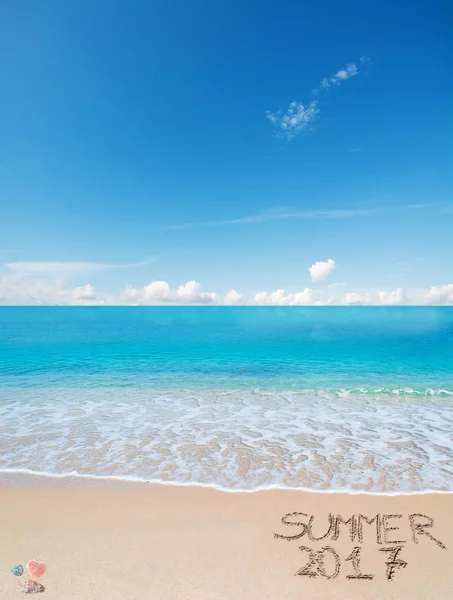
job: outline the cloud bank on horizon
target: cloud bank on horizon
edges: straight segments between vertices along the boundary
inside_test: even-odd
[[[368,305],[391,306],[416,305],[453,305],[453,283],[432,286],[428,289],[404,291],[401,287],[393,289],[361,289],[342,292],[342,288],[349,287],[345,281],[331,283],[323,288],[311,288],[307,286],[296,292],[287,292],[281,288],[271,291],[258,291],[247,296],[233,288],[224,295],[214,292],[205,292],[199,282],[192,280],[173,289],[167,281],[154,280],[140,288],[127,285],[116,294],[99,291],[90,283],[73,288],[67,286],[62,278],[52,279],[56,271],[45,263],[9,263],[0,270],[0,305],[64,305],[68,306],[119,305],[163,305],[288,306],[351,306]],[[331,258],[326,261],[317,261],[307,270],[313,282],[325,281],[337,267],[337,263]],[[27,269],[15,268],[16,264],[28,264]],[[69,267],[66,274],[71,275],[74,271]],[[64,263],[48,263],[52,265]],[[80,263],[65,263],[71,265]],[[87,267],[86,272],[92,271]]]

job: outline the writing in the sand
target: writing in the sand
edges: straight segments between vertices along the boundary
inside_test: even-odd
[[[294,533],[274,533],[274,538],[290,541],[306,539],[312,542],[330,541],[335,543],[341,535],[347,535],[354,545],[351,552],[342,559],[333,546],[325,545],[319,551],[305,545],[299,546],[299,550],[305,554],[305,564],[294,574],[312,578],[320,576],[329,579],[335,578],[341,573],[344,561],[345,578],[349,580],[374,580],[375,574],[363,569],[361,562],[361,552],[364,541],[374,542],[378,545],[376,549],[380,554],[386,579],[391,582],[398,570],[406,568],[408,563],[404,558],[404,546],[407,542],[418,544],[423,540],[433,543],[441,550],[446,550],[446,546],[433,535],[434,519],[421,513],[413,513],[405,516],[401,514],[377,514],[370,518],[361,514],[355,514],[345,520],[344,516],[329,514],[325,522],[301,512],[294,512],[283,515],[281,522],[285,527],[298,528]],[[395,539],[404,535],[396,533],[402,531],[404,521],[407,527],[408,539]]]

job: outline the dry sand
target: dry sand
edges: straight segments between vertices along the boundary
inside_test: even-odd
[[[48,570],[41,579],[47,590],[36,597],[51,600],[84,599],[153,600],[224,600],[383,599],[453,599],[453,495],[436,494],[389,497],[274,490],[251,493],[227,493],[203,488],[149,485],[137,486],[69,486],[57,482],[55,486],[25,487],[4,486],[0,488],[0,599],[21,597],[16,591],[18,580],[8,571],[14,563],[40,557],[48,563]],[[380,545],[376,526],[362,523],[363,544],[349,538],[349,525],[338,522],[338,537],[335,541],[335,517],[340,514],[345,520],[358,513],[371,518],[380,513]],[[299,550],[300,545],[316,551],[325,546],[333,547],[341,563],[338,575],[329,579],[322,575],[335,573],[335,559],[331,550],[324,550],[324,562],[316,560],[309,570],[318,576],[294,575],[309,562],[309,550]],[[329,530],[329,512],[333,515],[331,533],[322,541],[309,540],[306,525],[282,525],[282,516],[292,512],[306,513],[286,520],[305,523],[314,515],[311,536],[321,536]],[[407,566],[395,565],[393,581],[385,576],[392,552],[379,550],[397,546],[389,540],[402,540],[402,549],[394,562],[405,561]],[[353,560],[346,561],[355,547],[361,548],[360,571],[374,579],[347,579],[354,571]],[[417,516],[411,529],[409,518],[410,513],[421,513],[434,519],[433,527],[422,528],[413,542],[413,530],[418,523],[429,523],[428,519]],[[274,533],[294,536],[305,532],[304,536],[294,540],[276,539]],[[444,549],[421,531],[429,533],[444,545]],[[398,514],[402,517],[383,517]]]

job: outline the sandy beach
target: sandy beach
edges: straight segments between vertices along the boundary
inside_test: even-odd
[[[275,490],[246,493],[228,493],[206,488],[159,485],[70,484],[67,480],[43,480],[31,486],[19,486],[11,481],[0,488],[0,599],[17,597],[18,579],[8,572],[12,565],[37,557],[47,562],[48,568],[41,581],[47,587],[41,597],[51,600],[80,599],[238,600],[365,599],[448,599],[452,598],[453,494],[390,496]]]

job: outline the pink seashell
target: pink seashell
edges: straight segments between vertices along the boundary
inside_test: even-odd
[[[31,580],[25,580],[20,586],[20,590],[25,593],[37,593],[44,592],[45,589],[43,585],[35,581]]]
[[[44,573],[46,570],[46,564],[42,561],[38,559],[33,559],[29,561],[28,561],[26,565],[26,567],[30,573],[32,577],[37,578],[41,577]]]

